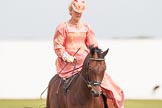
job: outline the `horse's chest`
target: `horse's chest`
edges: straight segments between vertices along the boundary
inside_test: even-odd
[[[104,103],[102,99],[98,97],[94,98],[96,99],[86,99],[74,100],[76,99],[72,100],[74,99],[69,100],[68,104],[69,103],[68,107],[69,105],[69,108],[71,107],[76,108],[104,108]]]

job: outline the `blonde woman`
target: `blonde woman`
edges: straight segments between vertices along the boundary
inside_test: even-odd
[[[81,18],[84,11],[86,7],[85,2],[84,0],[73,0],[70,5],[69,8],[69,13],[71,17],[69,20],[62,23],[57,26],[53,41],[54,45],[54,50],[57,56],[56,63],[56,67],[58,75],[63,78],[68,78],[73,75],[79,72],[82,68],[83,62],[89,51],[88,46],[91,45],[98,46],[98,43],[95,35],[92,29],[89,24],[81,22]],[[123,92],[113,81],[110,76],[106,73],[103,80],[101,85],[102,87],[103,93],[106,97],[107,99],[107,103],[110,108],[112,107],[119,108],[124,108],[124,97]],[[73,59],[77,59],[77,63],[74,71],[74,66],[70,64],[75,60]],[[79,49],[79,50],[76,54],[74,53]],[[75,54],[75,57],[73,55]],[[66,67],[63,66],[67,65],[66,66]]]

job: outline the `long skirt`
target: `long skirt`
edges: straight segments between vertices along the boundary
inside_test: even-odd
[[[106,72],[105,74],[101,85],[103,93],[106,97],[107,99],[107,103],[109,107],[110,108],[124,108],[124,95],[123,91],[111,78]]]

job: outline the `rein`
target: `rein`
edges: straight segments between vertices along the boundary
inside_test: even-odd
[[[65,68],[69,63],[70,62],[66,62],[66,64],[64,66],[57,74],[60,74]],[[78,50],[74,53],[73,58],[81,48],[82,47],[78,48]]]
[[[62,70],[57,73],[57,74],[61,73],[68,64],[70,62],[66,62],[66,63],[62,69],[60,69]],[[43,91],[40,96],[40,99],[42,99],[42,96],[46,90],[47,90],[49,85],[43,90]],[[74,53],[73,57],[76,55],[81,48],[82,47],[78,48],[76,52]],[[76,66],[77,61],[74,65],[74,71]]]
[[[87,84],[88,88],[91,88],[91,91],[95,91],[94,92],[94,96],[96,97],[100,96],[102,93],[101,91],[99,94],[95,94],[96,93],[95,90],[93,90],[93,88],[91,87],[96,86],[101,86],[101,81],[89,81],[89,78],[85,79],[82,75],[81,77],[86,84]],[[93,61],[105,61],[105,59],[103,58],[89,58],[89,60]],[[90,68],[89,64],[89,61],[88,62],[88,73],[90,70],[89,66]],[[80,73],[80,75],[81,75],[81,74]]]

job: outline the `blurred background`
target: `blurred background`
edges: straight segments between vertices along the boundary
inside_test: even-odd
[[[82,19],[83,22],[88,22],[93,29],[98,39],[100,48],[103,49],[111,48],[106,58],[107,67],[107,71],[113,79],[124,91],[126,99],[162,99],[162,80],[161,76],[162,70],[162,18],[162,0],[95,0],[86,0],[87,7]],[[56,26],[62,22],[69,20],[70,16],[68,12],[68,6],[71,0],[6,0],[4,1],[0,1],[0,74],[0,99],[9,99],[16,98],[20,99],[29,98],[39,98],[44,89],[48,86],[49,80],[56,74],[55,67],[55,60],[56,56],[53,50],[53,45],[52,41]],[[43,97],[46,98],[46,91]]]

